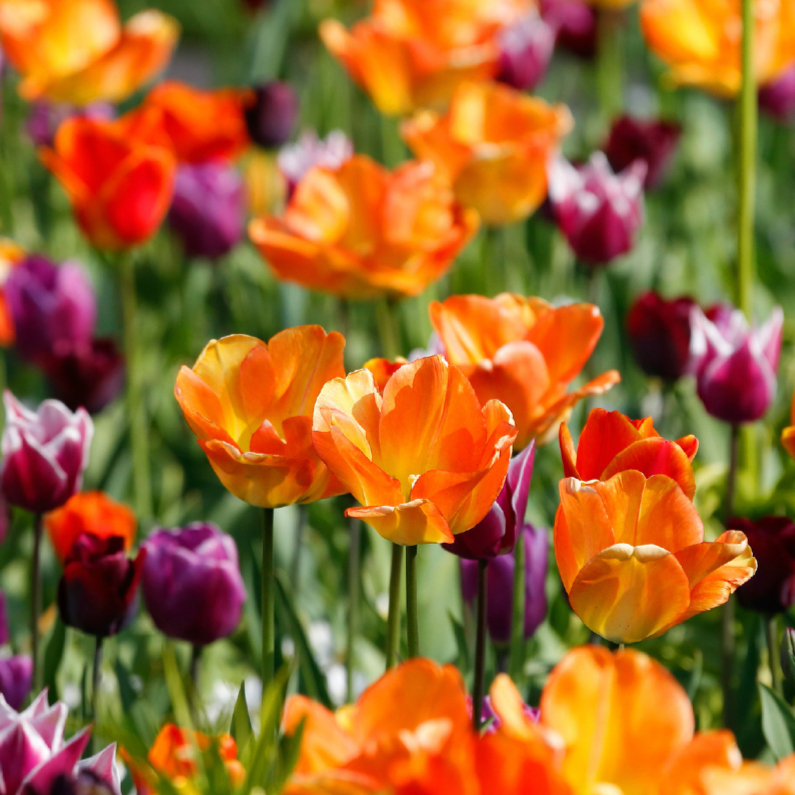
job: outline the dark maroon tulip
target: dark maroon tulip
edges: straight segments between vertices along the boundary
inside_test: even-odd
[[[606,265],[633,248],[636,234],[642,223],[644,215],[643,188],[646,166],[642,161],[635,161],[627,170],[614,175],[603,152],[595,152],[585,166],[577,168],[561,157],[555,160],[550,169],[549,197],[557,224],[580,262],[594,267]]]
[[[503,488],[489,512],[481,522],[470,530],[456,536],[453,543],[441,545],[447,550],[463,558],[474,560],[491,558],[513,552],[519,530],[523,527],[526,512],[535,454],[535,443],[533,442],[511,461]]]
[[[496,79],[518,90],[531,91],[535,90],[545,78],[555,45],[555,28],[536,13],[527,15],[514,24],[505,28],[499,36],[498,43],[500,50],[500,68]]]
[[[243,179],[233,166],[218,162],[208,162],[195,165],[182,165],[177,172],[172,204],[168,217],[169,225],[182,240],[186,252],[189,256],[217,259],[230,251],[242,239],[246,212]]]
[[[0,592],[0,646],[1,646],[9,642],[10,636],[5,595],[1,589]]]
[[[795,118],[795,63],[790,67],[775,80],[761,87],[758,96],[759,106],[767,114],[778,121],[785,123],[792,122]]]
[[[78,537],[64,561],[64,570],[58,588],[58,603],[61,616],[65,624],[76,628],[88,634],[100,637],[115,635],[129,624],[137,611],[137,593],[147,552],[142,549],[134,560],[128,558],[124,549],[124,539],[119,537],[99,538],[84,532]]]
[[[0,693],[12,709],[16,710],[20,709],[30,693],[32,685],[32,675],[33,671],[32,658],[26,655],[18,655],[4,658],[0,658]]]
[[[597,19],[595,9],[583,0],[541,0],[541,16],[557,30],[556,41],[557,45],[584,59],[591,59],[595,56],[597,48]]]
[[[633,303],[628,313],[626,323],[633,355],[640,368],[648,375],[658,377],[670,382],[676,381],[687,373],[690,364],[691,326],[691,313],[696,304],[691,298],[684,296],[667,301],[653,290],[639,296]]]
[[[3,289],[10,309],[16,333],[15,346],[22,356],[39,364],[50,355],[56,343],[61,340],[77,343],[88,343],[93,335],[97,312],[95,292],[83,269],[77,263],[69,262],[57,266],[42,255],[30,255],[11,271]]]
[[[72,410],[82,407],[91,414],[98,413],[118,396],[124,384],[125,376],[125,359],[112,338],[96,338],[87,343],[75,343],[60,341],[56,344],[51,356],[45,362],[43,368],[52,386],[55,396]]]
[[[31,103],[25,126],[25,130],[33,143],[37,146],[52,146],[58,127],[66,120],[73,117],[79,117],[100,121],[113,119],[115,115],[114,107],[108,103],[93,103],[83,107],[76,106],[66,103],[54,102],[44,99]]]
[[[273,81],[255,87],[253,91],[254,97],[252,102],[245,110],[245,118],[250,137],[254,143],[264,148],[275,148],[284,144],[291,137],[299,112],[298,98],[293,88],[287,82]]]
[[[543,621],[547,611],[547,602],[545,586],[548,558],[548,534],[545,529],[526,524],[522,529],[525,555],[525,609],[524,638],[530,638]],[[509,643],[511,636],[513,601],[513,586],[515,563],[513,555],[500,555],[487,561],[487,623],[490,636],[495,643],[502,644]],[[478,561],[461,558],[461,565],[463,597],[469,602],[474,602],[477,596],[477,577]]]
[[[697,380],[697,393],[708,413],[725,422],[736,425],[758,420],[766,413],[775,396],[777,381],[777,372],[782,341],[783,313],[777,306],[763,326],[750,328],[742,311],[719,305],[705,313],[696,307],[692,314],[692,364]]]
[[[647,169],[644,186],[648,190],[658,187],[664,177],[675,153],[681,134],[681,126],[675,123],[661,120],[642,120],[626,115],[616,120],[613,125],[604,150],[610,164],[615,172],[620,172],[632,165],[635,161],[640,160],[646,163]]]
[[[35,413],[25,408],[7,389],[4,393],[6,421],[1,444],[3,457],[0,466],[0,483],[4,497],[9,504],[18,506],[37,514],[45,513],[63,505],[81,486],[83,473],[88,463],[88,456],[93,430],[92,419],[83,408],[73,413],[57,400],[45,400]]]
[[[246,594],[239,568],[237,549],[233,538],[210,523],[194,523],[182,529],[155,531],[143,545],[148,554],[143,570],[142,589],[147,608],[156,626],[167,636],[187,641],[196,646],[203,646],[229,635],[237,628]]]

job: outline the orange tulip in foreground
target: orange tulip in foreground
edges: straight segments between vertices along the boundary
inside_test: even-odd
[[[499,493],[506,476],[516,431],[507,408],[495,399],[482,406],[463,373],[437,356],[417,360],[398,369],[388,380],[381,393],[371,371],[363,369],[328,383],[321,391],[314,411],[313,436],[316,452],[363,507],[347,509],[346,515],[361,519],[389,541],[405,545],[451,542],[454,535],[470,529],[484,517]]]
[[[343,488],[318,457],[312,445],[312,411],[321,388],[331,379],[344,375],[343,354],[344,338],[336,332],[326,334],[320,326],[304,326],[281,331],[266,343],[247,335],[233,335],[207,344],[192,369],[183,366],[177,378],[175,395],[189,424],[220,480],[227,489],[245,502],[264,508],[275,508],[296,503],[307,503],[344,492]]]
[[[97,101],[121,102],[165,67],[179,36],[179,26],[174,19],[156,10],[148,10],[134,15],[123,26],[113,0],[38,0],[31,2],[16,0],[0,0],[0,42],[4,53],[23,76],[19,93],[27,100],[45,98],[81,105]]]
[[[547,166],[561,139],[570,131],[573,124],[570,112],[564,105],[550,106],[544,101],[498,83],[464,83],[454,94],[449,110],[443,116],[431,111],[422,112],[402,125],[403,137],[416,156],[434,162],[450,181],[458,201],[477,210],[487,225],[503,225],[524,219],[538,208],[547,195]]]
[[[741,60],[742,24],[740,0],[644,0],[640,15],[642,30],[649,48],[671,67],[670,76],[678,84],[698,86],[723,95],[734,95],[739,91],[741,83]],[[756,68],[758,83],[764,84],[773,80],[795,61],[795,5],[789,0],[761,0],[754,4],[756,19]]]
[[[61,124],[56,135],[53,149],[41,149],[41,159],[56,177],[69,197],[80,228],[91,243],[101,250],[117,251],[143,244],[157,231],[171,203],[176,166],[173,156],[168,150],[153,144],[148,140],[129,135],[119,122],[92,121],[84,118],[72,118]]]
[[[590,304],[574,304],[556,308],[540,299],[505,293],[491,299],[477,295],[455,296],[430,305],[431,321],[444,347],[446,359],[466,374],[482,403],[495,398],[505,403],[512,413],[518,432],[515,448],[522,449],[534,438],[540,443],[548,441],[557,431],[560,423],[567,419],[574,405],[585,396],[603,394],[621,379],[616,371],[608,371],[571,394],[566,392],[568,385],[577,377],[593,351],[601,334],[604,322],[598,308]]]
[[[0,346],[10,346],[14,341],[16,335],[11,310],[5,294],[4,285],[13,268],[25,258],[25,251],[10,239],[0,237]]]
[[[535,7],[533,0],[445,0],[441,3],[430,3],[425,0],[377,0],[370,17],[358,23],[348,32],[339,21],[328,20],[321,24],[320,35],[330,52],[341,61],[355,81],[362,86],[382,113],[389,115],[404,115],[417,108],[444,108],[458,84],[466,80],[479,81],[494,78],[498,72],[500,53],[496,38],[502,28],[516,21]]]
[[[701,779],[704,795],[795,795],[795,754],[781,761],[775,769],[756,763],[747,763],[738,768],[726,767],[711,767],[704,770]]]
[[[463,209],[456,203],[449,187],[431,163],[408,162],[391,173],[366,156],[354,156],[337,169],[315,168],[299,183],[282,218],[266,217],[252,221],[249,230],[251,238],[278,278],[297,282],[306,287],[348,298],[372,298],[380,295],[411,296],[418,294],[443,275],[474,234],[478,226],[477,213]]]

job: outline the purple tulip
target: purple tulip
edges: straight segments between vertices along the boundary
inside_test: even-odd
[[[277,160],[278,166],[287,183],[289,195],[306,175],[315,165],[336,170],[352,157],[354,152],[352,143],[342,131],[336,130],[329,133],[325,139],[320,139],[313,129],[302,133],[296,143],[283,146],[279,152]]]
[[[774,119],[783,123],[792,122],[795,117],[795,62],[783,72],[778,78],[760,88],[758,98],[760,108]]]
[[[187,641],[197,646],[203,646],[229,635],[237,628],[246,594],[239,568],[237,548],[233,538],[214,525],[207,523],[194,523],[182,529],[155,531],[144,544],[147,556],[143,571],[142,589],[147,607],[156,626],[167,636]]]
[[[32,658],[26,655],[18,655],[4,658],[0,658],[0,693],[5,699],[9,706],[14,709],[19,709],[27,698],[32,687],[33,669]]]
[[[120,782],[115,763],[115,745],[110,746],[92,758],[81,761],[81,757],[90,739],[90,728],[84,729],[65,742],[63,737],[68,711],[66,705],[60,702],[48,707],[47,690],[43,690],[25,711],[20,713],[0,697],[0,792],[4,795],[50,795],[54,792],[84,791],[77,785],[88,782],[100,785],[114,795],[120,795]]]
[[[58,267],[45,257],[32,254],[11,270],[4,287],[5,295],[10,308],[16,333],[16,348],[23,357],[41,364],[51,353],[56,343],[62,340],[79,344],[89,342],[93,334],[97,312],[95,292],[87,276],[78,264],[69,261]]]
[[[45,513],[63,505],[81,486],[83,474],[86,468],[93,429],[92,419],[83,408],[72,413],[58,400],[45,400],[35,413],[25,408],[8,389],[4,391],[6,425],[0,442],[3,458],[0,467],[0,486],[7,502],[38,514]]]
[[[742,311],[719,306],[711,309],[706,314],[697,308],[693,309],[691,350],[697,382],[697,392],[708,413],[720,420],[735,425],[758,420],[766,413],[775,395],[779,359],[782,341],[783,313],[777,306],[769,318],[761,327],[750,328]]]
[[[543,621],[547,611],[545,584],[548,559],[548,534],[545,529],[526,524],[522,529],[525,558],[525,605],[524,638],[530,638]],[[511,638],[513,603],[513,587],[515,564],[514,555],[501,555],[487,561],[487,623],[490,636],[495,644],[507,644]],[[461,558],[462,590],[464,599],[471,603],[475,601],[477,594],[477,561]]]
[[[37,146],[52,147],[57,130],[60,125],[69,118],[78,117],[100,121],[114,119],[115,113],[113,106],[108,103],[93,103],[83,107],[75,106],[67,103],[53,102],[46,100],[38,100],[31,103],[28,117],[24,128],[32,142]]]
[[[556,44],[561,47],[584,59],[591,59],[595,56],[597,48],[597,18],[595,9],[583,0],[541,0],[541,13],[544,19],[557,31]]]
[[[229,252],[242,239],[245,219],[245,192],[242,178],[234,167],[220,162],[209,162],[196,165],[183,165],[178,170],[175,183],[174,195],[168,218],[169,224],[181,239],[188,256],[216,259]]]
[[[10,641],[10,635],[5,594],[0,589],[0,647]]]
[[[511,461],[503,488],[486,517],[477,525],[469,530],[456,536],[453,543],[442,545],[445,549],[463,558],[474,560],[493,558],[511,553],[516,543],[518,532],[524,525],[535,454],[534,441]]]
[[[533,91],[544,80],[554,49],[556,32],[553,26],[536,13],[530,13],[514,24],[504,29],[499,36],[498,43],[500,50],[500,67],[497,80],[519,90]]]
[[[558,227],[565,236],[577,257],[584,263],[593,266],[605,265],[633,248],[636,234],[642,223],[644,215],[643,188],[647,167],[644,161],[636,161],[621,173],[614,174],[603,152],[595,152],[584,166],[576,168],[563,158],[556,159],[550,168],[549,198]]]
[[[290,138],[299,112],[299,104],[297,95],[289,83],[278,81],[272,81],[256,87],[253,92],[254,96],[253,102],[245,110],[245,118],[249,134],[253,142],[263,148],[276,148],[282,145]]]

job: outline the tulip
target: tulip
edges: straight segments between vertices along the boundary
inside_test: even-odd
[[[173,18],[153,9],[133,15],[122,25],[114,3],[91,0],[68,0],[68,4],[45,2],[31,6],[27,3],[5,3],[0,18],[0,42],[4,54],[23,77],[19,90],[21,96],[29,101],[43,98],[83,106],[97,101],[119,103],[155,77],[166,65],[179,37],[179,25]]]
[[[626,324],[632,353],[638,365],[647,375],[661,378],[667,382],[675,382],[690,371],[691,320],[692,312],[697,303],[687,296],[666,300],[653,290],[639,296],[633,303],[627,315]]]
[[[31,690],[33,677],[33,662],[31,657],[26,655],[0,657],[0,694],[12,709],[18,710],[26,700]]]
[[[100,102],[81,107],[64,103],[55,103],[45,99],[36,101],[31,104],[25,127],[25,131],[35,146],[53,146],[58,127],[69,118],[76,117],[87,118],[91,120],[110,121],[115,117],[114,107],[110,103]]]
[[[725,422],[735,425],[756,421],[766,413],[775,396],[778,365],[782,341],[783,311],[776,307],[762,326],[750,328],[742,310],[729,310],[718,307],[706,315],[699,309],[693,309],[691,349],[697,381],[698,396],[709,414]]]
[[[245,109],[245,120],[249,136],[254,143],[263,148],[278,148],[288,141],[295,126],[300,109],[297,94],[290,84],[282,81],[272,81],[257,86],[254,90],[252,99]]]
[[[541,0],[540,8],[542,16],[556,31],[556,45],[565,49],[582,58],[591,59],[595,56],[597,47],[597,23],[595,10],[585,0]]]
[[[232,335],[207,345],[192,369],[182,367],[176,382],[175,395],[189,424],[217,475],[226,488],[245,502],[264,508],[274,508],[297,503],[306,503],[343,493],[343,488],[314,451],[311,438],[312,416],[315,401],[325,383],[344,374],[343,354],[344,338],[334,331],[327,335],[320,326],[303,326],[280,332],[267,343],[246,335]]]
[[[481,731],[485,734],[493,735],[502,727],[502,721],[492,702],[491,696],[486,695],[483,700],[481,723],[483,727]],[[539,709],[528,705],[523,702],[523,711],[527,718],[537,723],[541,715]],[[472,708],[472,701],[468,698],[468,706],[471,713]]]
[[[101,538],[84,532],[75,541],[64,560],[64,570],[58,588],[58,605],[62,621],[67,625],[99,638],[115,635],[126,627],[134,618],[138,605],[137,593],[146,554],[142,549],[133,561],[126,556],[124,539],[117,536]]]
[[[462,84],[454,95],[448,112],[444,115],[429,111],[419,113],[402,125],[401,132],[407,144],[418,158],[432,161],[451,183],[457,199],[464,205],[476,209],[485,224],[499,226],[525,219],[540,206],[547,194],[547,162],[572,126],[572,116],[564,105],[550,106],[541,99],[530,97],[505,85],[484,82]]]
[[[252,221],[249,227],[250,237],[277,277],[345,298],[401,297],[417,295],[446,272],[478,229],[478,214],[460,207],[439,171],[430,163],[408,162],[391,173],[365,156],[353,156],[337,169],[313,168],[296,188],[282,218],[266,217]]]
[[[795,458],[795,395],[793,395],[793,400],[791,405],[790,422],[791,424],[782,431],[781,438],[782,445],[791,457]]]
[[[645,190],[651,190],[659,186],[663,179],[673,158],[683,129],[679,124],[660,120],[640,120],[625,114],[613,123],[604,151],[611,167],[617,173],[625,170],[637,161],[645,162],[647,169],[644,184]]]
[[[491,299],[476,295],[454,296],[441,303],[432,301],[429,308],[431,321],[444,349],[446,360],[466,374],[481,402],[496,398],[504,402],[511,412],[518,432],[515,448],[522,449],[534,438],[541,444],[552,438],[579,400],[590,395],[601,395],[621,379],[616,371],[606,372],[574,392],[566,393],[567,386],[578,376],[597,344],[604,322],[597,307],[589,304],[573,304],[556,308],[540,299],[505,293]]]
[[[12,313],[5,291],[5,283],[12,272],[26,257],[24,250],[7,238],[0,237],[0,346],[7,347],[15,341],[15,332]]]
[[[170,205],[173,189],[175,166],[172,154],[166,149],[129,134],[119,122],[100,122],[83,119],[69,119],[59,128],[53,149],[44,148],[39,152],[43,162],[55,175],[69,198],[79,226],[90,242],[100,249],[112,251],[123,250],[144,243],[157,231]],[[95,166],[99,161],[104,166],[100,169]]]
[[[760,89],[758,97],[760,109],[776,120],[783,123],[790,123],[795,117],[795,62],[777,78]]]
[[[25,408],[7,389],[4,394],[6,423],[0,444],[3,456],[0,468],[0,486],[7,502],[40,515],[64,504],[80,487],[87,464],[90,445],[93,433],[93,424],[89,415],[81,408],[72,414],[60,401],[44,400],[35,413]]]
[[[38,255],[30,255],[12,271],[5,284],[5,294],[11,309],[16,335],[16,349],[27,359],[40,363],[46,360],[59,342],[83,344],[90,342],[95,326],[97,311],[95,293],[87,276],[79,264],[68,262],[58,267],[45,257]]]
[[[500,47],[500,69],[497,79],[513,88],[532,92],[541,84],[545,77],[554,49],[556,32],[554,27],[536,13],[531,13],[500,33],[498,39]]]
[[[288,195],[292,195],[295,189],[313,167],[318,166],[335,171],[354,155],[353,144],[341,130],[333,130],[322,140],[313,129],[302,133],[296,143],[283,146],[279,152],[277,160],[279,169],[287,183]]]
[[[246,594],[239,568],[237,548],[233,539],[212,524],[194,523],[183,529],[155,531],[144,544],[147,554],[143,570],[142,589],[147,608],[157,628],[167,636],[184,640],[196,646],[203,646],[229,635],[237,628]]]
[[[181,239],[185,250],[189,256],[216,259],[231,251],[243,236],[245,215],[245,196],[242,178],[237,170],[230,166],[215,161],[193,166],[189,165],[180,167],[176,176],[173,199],[168,218],[169,224]]]
[[[700,788],[704,795],[743,795],[750,793],[761,795],[793,795],[795,776],[795,753],[781,760],[775,768],[759,763],[747,762],[741,766],[723,767],[711,767],[703,771]]]
[[[605,265],[632,249],[644,216],[643,186],[647,168],[645,162],[637,160],[620,174],[614,174],[604,154],[596,151],[585,166],[576,168],[560,157],[550,167],[550,181],[549,196],[556,222],[578,259],[593,267]]]

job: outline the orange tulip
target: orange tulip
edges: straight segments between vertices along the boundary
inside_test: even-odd
[[[148,10],[135,15],[122,26],[117,9],[111,0],[38,0],[31,2],[16,0],[0,0],[0,42],[4,53],[23,76],[19,92],[27,101],[42,98],[82,105],[97,101],[121,102],[165,68],[179,36],[179,25],[174,19],[156,10]]]
[[[132,549],[137,527],[137,522],[134,512],[124,504],[117,502],[101,491],[89,491],[75,494],[61,507],[47,514],[44,519],[44,525],[59,561],[63,561],[80,535],[86,533],[101,538],[119,537],[124,539],[124,547],[128,552]]]
[[[502,28],[516,21],[535,7],[533,0],[444,0],[430,4],[425,0],[377,0],[370,17],[358,23],[348,32],[339,21],[327,20],[320,25],[320,35],[327,48],[346,68],[352,77],[370,96],[380,111],[388,115],[404,115],[417,108],[443,108],[460,82],[489,80],[498,74],[500,52],[495,38]]]
[[[608,371],[571,394],[566,392],[568,385],[577,377],[593,351],[605,324],[597,306],[588,304],[576,304],[555,308],[539,298],[528,298],[506,293],[491,299],[477,295],[454,296],[441,303],[432,301],[429,310],[432,323],[445,349],[447,361],[463,369],[482,403],[494,398],[504,401],[512,413],[518,432],[515,448],[522,449],[534,438],[540,443],[546,442],[556,433],[561,422],[567,419],[574,405],[585,396],[602,394],[621,380],[617,371]]]
[[[86,237],[99,249],[111,251],[127,249],[144,243],[157,231],[171,203],[176,166],[174,159],[169,151],[146,140],[128,135],[119,122],[94,121],[83,118],[72,118],[62,124],[57,132],[53,149],[43,148],[40,155],[43,162],[55,175],[69,198],[78,223]]]
[[[654,430],[652,419],[632,420],[617,411],[610,412],[596,407],[590,412],[575,452],[571,435],[565,423],[561,425],[559,436],[565,477],[583,481],[608,480],[617,473],[631,469],[640,471],[647,477],[659,474],[667,475],[678,483],[688,498],[692,500],[695,493],[695,481],[691,463],[698,449],[698,441],[692,434],[672,442],[664,439]]]
[[[561,503],[555,518],[554,545],[558,567],[573,610],[592,631],[614,642],[631,643],[661,634],[694,615],[724,604],[732,593],[755,573],[757,564],[743,532],[725,531],[715,542],[704,542],[704,528],[696,509],[674,479],[659,473],[648,478],[638,470],[625,470],[607,480],[586,482],[571,478],[560,481]]]
[[[644,0],[640,14],[642,31],[650,49],[670,66],[670,78],[677,84],[697,86],[722,95],[736,95],[741,87],[741,53],[742,33],[741,0]],[[756,73],[759,84],[764,84],[773,80],[795,61],[795,7],[790,0],[761,0],[753,4],[756,17]]]
[[[348,509],[345,515],[361,519],[389,541],[405,545],[452,542],[454,535],[470,529],[486,515],[499,493],[506,476],[516,431],[507,408],[496,399],[482,406],[463,373],[437,356],[417,360],[398,369],[389,379],[381,393],[370,370],[364,369],[330,382],[321,390],[314,411],[313,440],[317,453],[363,507]]]
[[[11,309],[5,298],[4,285],[12,269],[24,259],[25,253],[23,249],[7,238],[0,238],[0,346],[6,347],[11,345],[15,340],[15,331]]]
[[[228,490],[249,504],[267,508],[310,502],[343,493],[344,489],[318,457],[312,445],[312,411],[321,388],[330,380],[344,375],[343,354],[345,339],[335,331],[328,334],[319,326],[303,326],[279,332],[266,343],[247,335],[233,335],[208,343],[191,370],[183,366],[176,381],[175,394],[187,420],[218,477]]]
[[[791,407],[791,425],[787,427],[782,431],[781,442],[786,451],[795,459],[795,395],[793,395],[793,399]]]
[[[775,769],[756,763],[747,763],[738,769],[728,769],[724,767],[711,767],[704,770],[702,774],[703,790],[704,795],[795,795],[795,754],[781,761]]]
[[[457,90],[445,116],[429,110],[421,113],[402,125],[402,135],[416,157],[434,162],[451,183],[457,199],[465,206],[476,209],[486,225],[498,226],[522,220],[536,210],[548,194],[547,165],[562,139],[574,125],[569,110],[563,105],[550,106],[544,101],[498,83],[463,83]]]
[[[431,163],[408,162],[391,173],[366,156],[354,156],[335,170],[320,167],[312,169],[296,188],[283,218],[266,217],[252,221],[249,228],[251,238],[278,278],[347,298],[370,298],[382,295],[411,296],[418,294],[443,275],[474,234],[478,226],[477,213],[460,208],[450,190]]]

